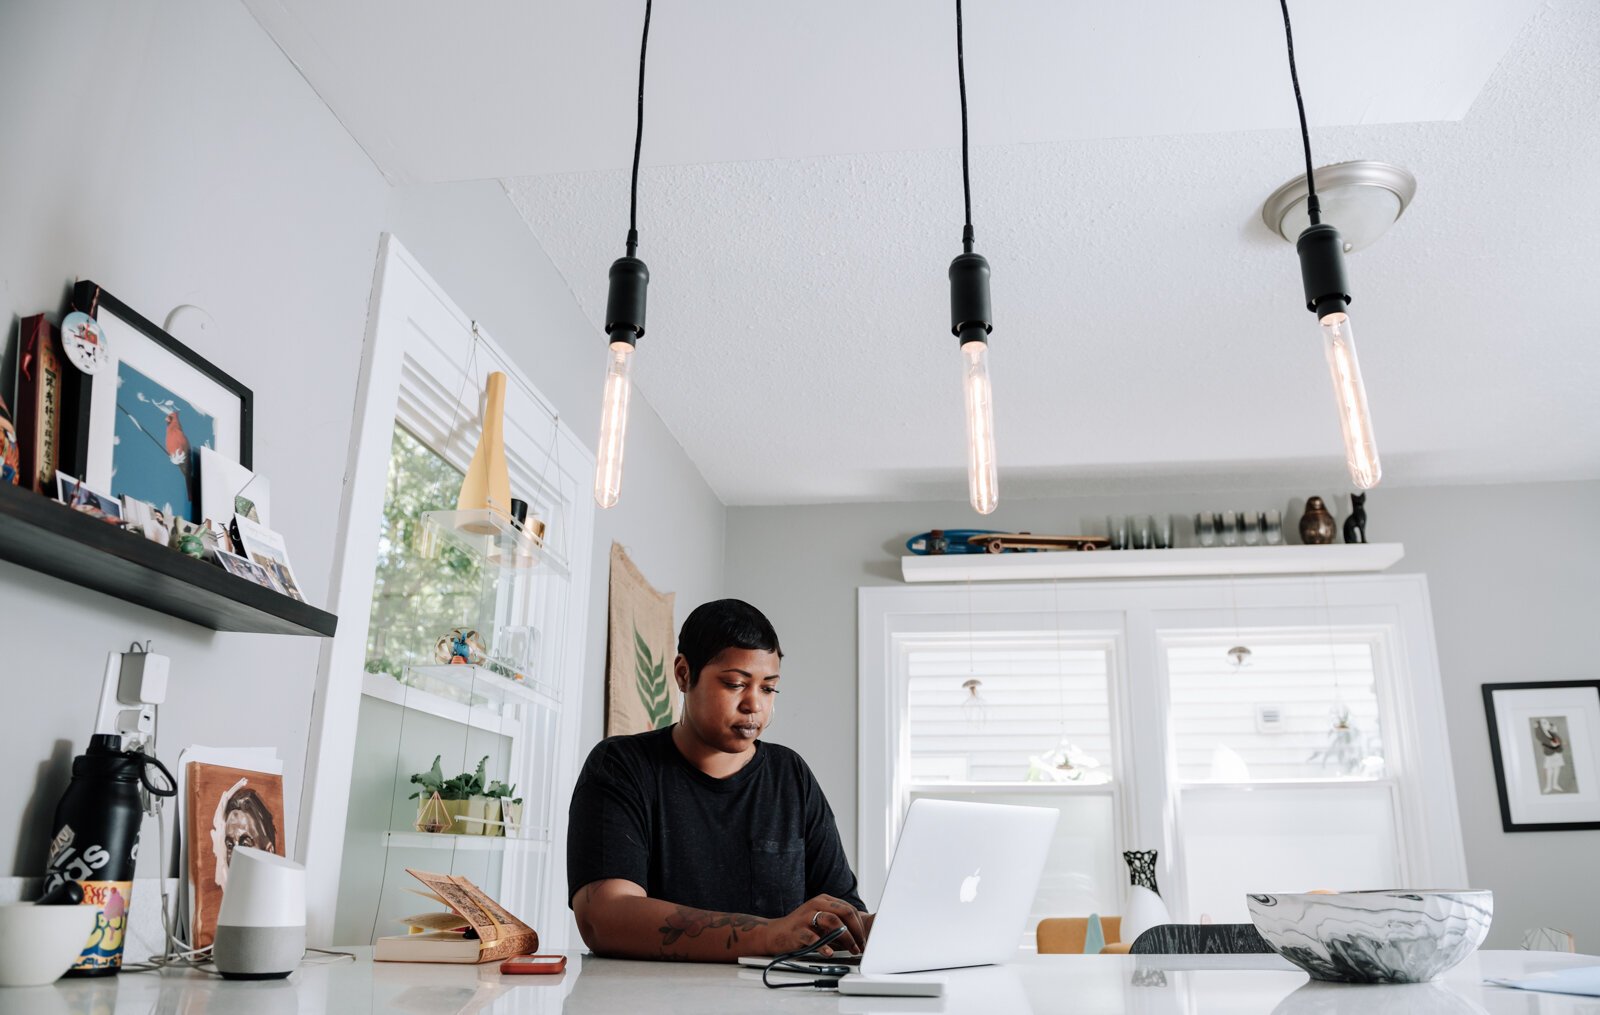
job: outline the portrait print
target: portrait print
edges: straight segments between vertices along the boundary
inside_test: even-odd
[[[228,870],[235,848],[248,847],[286,856],[282,776],[195,762],[189,765],[187,810],[188,824],[190,897],[193,905],[192,938],[195,948],[204,947],[213,942],[217,915],[227,883]]]
[[[1566,716],[1532,717],[1529,722],[1536,765],[1535,770],[1539,774],[1541,795],[1578,793],[1577,774],[1572,763],[1573,755]]]

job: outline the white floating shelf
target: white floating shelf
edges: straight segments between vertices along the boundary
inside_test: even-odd
[[[498,710],[480,706],[476,707],[455,699],[441,696],[403,683],[388,673],[363,673],[362,694],[411,710],[425,713],[503,736],[519,736],[522,732],[522,721],[501,715]]]
[[[486,667],[461,664],[431,664],[405,667],[402,684],[470,706],[489,706],[502,711],[508,705],[526,703],[553,707],[559,704],[560,696],[555,689],[535,679],[514,680]]]
[[[450,850],[502,852],[508,848],[521,850],[542,851],[549,849],[548,837],[516,837],[469,835],[399,831],[389,831],[384,834],[384,845],[389,848],[416,848]]]
[[[902,576],[907,583],[938,582],[1056,580],[1378,572],[1389,568],[1403,558],[1403,543],[1214,547],[1144,550],[1053,551],[986,554],[910,555],[902,557]]]

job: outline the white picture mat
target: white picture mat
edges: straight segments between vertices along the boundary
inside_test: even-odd
[[[1600,735],[1600,696],[1593,687],[1536,688],[1493,691],[1498,739],[1510,815],[1514,824],[1537,824],[1600,821],[1600,766],[1597,762],[1596,737]],[[1531,719],[1551,716],[1566,717],[1572,770],[1565,777],[1577,779],[1578,793],[1544,795],[1539,792],[1544,774],[1535,761],[1532,745]]]
[[[84,479],[93,488],[111,489],[118,371],[122,361],[184,398],[214,419],[214,449],[234,461],[240,460],[241,406],[239,396],[151,339],[103,305],[96,314],[112,354],[108,368],[95,376],[90,397],[88,456]]]

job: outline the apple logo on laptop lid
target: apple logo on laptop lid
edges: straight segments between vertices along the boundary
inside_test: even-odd
[[[977,895],[979,882],[981,878],[981,867],[964,879],[961,885],[959,897],[961,902],[966,903],[974,901]]]

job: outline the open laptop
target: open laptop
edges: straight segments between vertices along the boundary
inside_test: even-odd
[[[872,929],[859,966],[863,975],[911,972],[1003,963],[1016,955],[1059,817],[1057,809],[929,799],[912,802],[905,818]]]
[[[914,972],[1002,963],[1016,955],[1059,816],[1057,809],[919,798],[908,808],[869,939],[858,966],[862,975]],[[799,964],[824,966],[851,962],[848,956],[808,957]],[[763,957],[746,957],[739,962],[757,967],[771,960]]]

